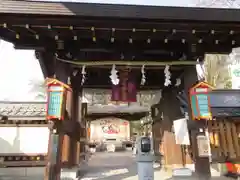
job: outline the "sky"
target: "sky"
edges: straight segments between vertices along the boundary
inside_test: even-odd
[[[32,92],[32,81],[39,82],[44,81],[43,76],[38,60],[35,58],[33,50],[15,50],[13,45],[0,39],[0,80],[2,84],[0,87],[0,100],[23,101],[34,101],[37,94],[37,92]],[[195,6],[200,3],[198,2],[209,1],[207,0],[162,0],[163,1],[158,0],[131,0],[131,4],[143,5],[172,6]],[[80,0],[82,1],[76,0],[48,0],[51,1],[57,1],[84,2],[99,3],[122,4],[129,4],[129,0],[110,0],[106,1],[102,0]],[[215,0],[216,2],[221,1],[226,1],[224,0]],[[217,3],[217,4],[218,7],[223,7]],[[39,0],[42,1],[49,1],[47,0]]]
[[[42,80],[43,82],[43,76],[38,60],[35,58],[33,50],[15,50],[13,45],[11,43],[1,40],[0,41],[0,83],[1,81],[0,90],[0,100],[23,101],[30,101],[35,99],[37,92],[33,94],[32,90],[33,88],[31,82],[33,81],[38,82]]]

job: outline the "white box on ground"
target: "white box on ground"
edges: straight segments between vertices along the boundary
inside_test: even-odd
[[[182,176],[187,177],[192,176],[192,170],[188,168],[177,168],[173,169],[173,170],[172,174],[174,178],[175,177],[177,176],[178,177],[184,177]]]

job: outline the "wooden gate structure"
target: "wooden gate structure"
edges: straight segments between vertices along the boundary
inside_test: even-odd
[[[163,118],[164,138],[173,138],[172,125],[173,120],[184,117],[179,108],[180,104],[176,99],[177,90],[183,90],[188,93],[190,87],[197,82],[197,75],[195,66],[197,61],[202,62],[206,53],[230,53],[233,47],[238,47],[240,43],[239,29],[240,15],[239,10],[231,9],[213,9],[178,7],[170,7],[102,4],[59,2],[11,1],[4,0],[0,1],[0,38],[13,43],[16,49],[35,49],[43,72],[45,77],[55,78],[71,87],[73,92],[68,92],[65,118],[57,126],[59,136],[58,157],[55,174],[59,174],[62,166],[72,167],[80,162],[79,153],[84,144],[79,140],[86,135],[86,105],[79,100],[82,96],[82,89],[87,88],[102,88],[111,89],[112,85],[109,76],[112,66],[115,65],[120,72],[128,70],[135,81],[137,90],[162,89],[162,97],[161,110],[163,114],[154,114],[154,118],[159,121]],[[194,157],[196,172],[200,175],[209,174],[209,158]],[[181,145],[174,145],[175,157],[169,162],[173,164],[182,164]],[[164,71],[165,66],[170,66],[171,78],[171,85],[166,85],[165,81],[169,79]],[[145,85],[141,85],[141,66],[145,64],[146,76]],[[194,127],[190,132],[194,143],[198,128],[192,122],[190,128]],[[174,83],[178,77],[184,82],[176,88]],[[84,66],[87,73],[80,73]],[[155,144],[159,143],[156,139]]]

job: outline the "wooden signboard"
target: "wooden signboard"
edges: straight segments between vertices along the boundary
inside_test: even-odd
[[[214,88],[208,84],[204,82],[200,82],[191,88],[189,93],[190,97],[190,102],[192,114],[193,120],[208,120],[212,118],[210,108],[210,97],[209,92]]]
[[[63,120],[64,118],[65,109],[66,101],[66,92],[72,89],[67,85],[55,79],[50,79],[52,80],[48,80],[47,87],[48,98],[47,103],[47,119],[50,120]]]
[[[210,92],[210,106],[213,118],[214,117],[239,117],[240,115],[240,91],[238,90],[214,90]]]

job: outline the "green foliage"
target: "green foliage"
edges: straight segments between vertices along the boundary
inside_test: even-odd
[[[140,121],[130,121],[131,132],[132,132],[140,134],[142,133],[144,129]]]
[[[209,54],[205,56],[205,60],[204,64],[205,70],[205,75],[206,79],[205,80],[211,85],[217,88],[220,88],[231,89],[231,78],[229,69],[228,64],[229,66],[228,57],[227,55],[211,54]]]

